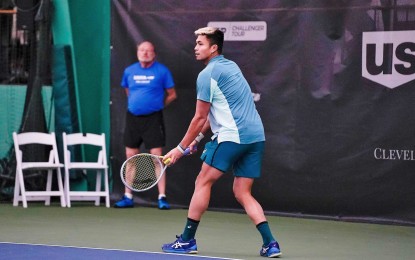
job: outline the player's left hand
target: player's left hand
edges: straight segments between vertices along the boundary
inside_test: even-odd
[[[163,161],[168,159],[169,158],[170,158],[170,162],[169,165],[172,165],[176,163],[183,155],[177,148],[175,148],[170,151],[163,157]]]

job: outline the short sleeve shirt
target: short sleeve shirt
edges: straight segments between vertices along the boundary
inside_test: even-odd
[[[164,65],[156,61],[148,68],[142,68],[139,62],[134,63],[125,69],[121,82],[121,86],[129,89],[128,106],[128,110],[135,115],[147,115],[164,109],[165,90],[174,87],[174,83],[172,75],[168,68]]]
[[[265,137],[263,125],[254,103],[250,87],[236,63],[219,55],[210,60],[206,67],[199,74],[197,80],[197,99],[211,103],[211,107],[209,113],[209,118],[212,131],[214,134],[213,138],[217,136],[219,142],[229,141],[241,144],[248,144],[256,142],[265,141]]]

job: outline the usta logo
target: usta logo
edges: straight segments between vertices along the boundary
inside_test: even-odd
[[[415,31],[383,31],[381,32],[364,32],[362,39],[362,76],[368,79],[392,89],[409,82],[415,79]]]

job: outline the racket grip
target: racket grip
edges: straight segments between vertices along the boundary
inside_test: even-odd
[[[191,148],[187,147],[184,152],[183,155],[185,156],[190,154],[190,149]]]
[[[164,161],[162,162],[166,165],[170,164],[171,160],[171,158],[168,158]]]

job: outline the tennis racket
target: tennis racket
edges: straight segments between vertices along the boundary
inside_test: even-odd
[[[159,156],[147,153],[142,153],[133,156],[129,158],[122,164],[120,172],[120,176],[122,181],[126,187],[136,192],[142,192],[150,189],[156,185],[159,181],[163,175],[170,162],[170,157],[163,162],[162,160],[163,156]],[[184,156],[190,153],[189,147],[185,151]]]

